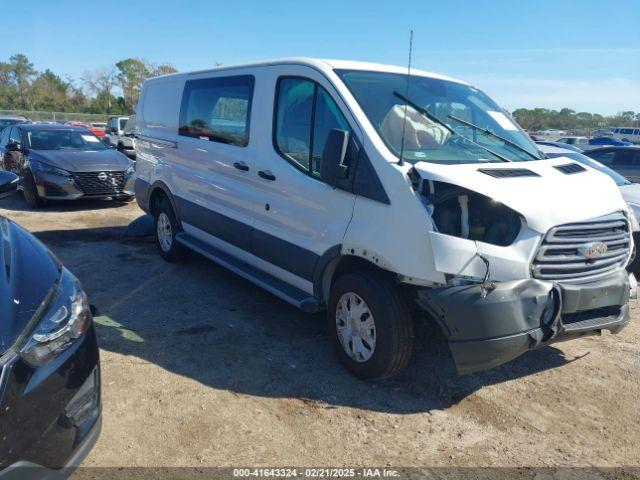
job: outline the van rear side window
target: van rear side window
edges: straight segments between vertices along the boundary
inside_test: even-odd
[[[182,101],[179,131],[180,135],[218,142],[243,147],[249,144],[249,125],[251,106],[255,81],[253,76],[246,76],[221,77],[186,81]]]

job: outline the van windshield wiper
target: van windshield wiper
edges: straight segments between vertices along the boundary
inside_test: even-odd
[[[424,108],[418,105],[395,90],[392,94],[403,101],[428,119],[446,128],[452,135],[461,137],[462,138],[476,146],[484,150],[505,162],[512,162],[508,158],[462,135],[458,133],[451,127]]]
[[[448,130],[451,134],[456,135],[456,133],[451,127],[434,115],[424,108],[419,106],[410,100],[400,93],[394,90],[393,94],[398,98],[402,100],[414,109],[430,120],[442,126]]]
[[[535,160],[541,159],[523,147],[514,142],[503,137],[487,128],[483,128],[454,115],[450,114],[449,113],[448,117],[458,122],[475,129],[481,131],[486,134],[493,137],[498,139],[511,146],[525,153]]]

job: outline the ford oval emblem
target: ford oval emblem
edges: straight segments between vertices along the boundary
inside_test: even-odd
[[[592,242],[581,245],[578,249],[581,255],[589,259],[593,259],[601,257],[607,253],[608,249],[607,245],[602,242]]]
[[[98,179],[102,181],[106,181],[108,177],[106,173],[104,172],[100,172],[97,177]]]

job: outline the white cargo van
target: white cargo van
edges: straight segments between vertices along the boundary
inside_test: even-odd
[[[138,149],[136,195],[140,206],[155,217],[157,247],[168,261],[179,261],[186,247],[208,257],[308,313],[326,309],[329,330],[343,362],[359,377],[380,378],[395,374],[409,362],[413,346],[413,314],[418,307],[442,328],[461,374],[497,366],[537,347],[606,330],[617,333],[629,320],[628,300],[636,282],[624,271],[632,250],[631,215],[613,180],[597,171],[566,158],[547,159],[504,111],[483,92],[466,83],[430,73],[374,64],[306,59],[290,59],[165,76],[145,81],[137,112]]]
[[[619,140],[631,142],[636,144],[640,144],[640,128],[614,128],[611,136]]]

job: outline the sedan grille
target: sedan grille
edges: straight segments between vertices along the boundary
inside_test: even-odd
[[[74,173],[73,177],[76,185],[83,194],[88,196],[95,195],[117,195],[123,192],[125,184],[125,176],[123,171],[108,171],[106,172],[84,172]]]
[[[534,277],[545,280],[568,281],[590,280],[596,277],[603,276],[625,266],[630,253],[631,243],[629,222],[623,214],[613,214],[590,221],[563,225],[552,228],[547,234],[533,262],[532,271]],[[598,251],[590,256],[588,251],[591,246]]]

